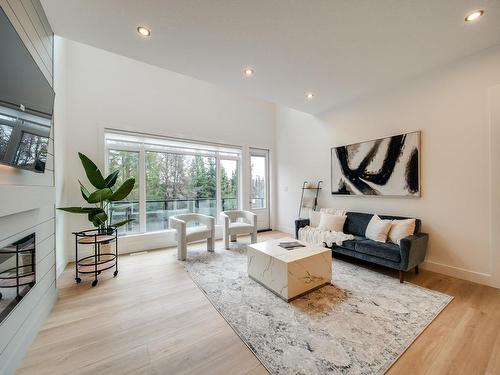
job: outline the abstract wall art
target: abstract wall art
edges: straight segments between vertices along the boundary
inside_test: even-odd
[[[332,194],[337,195],[397,196],[420,197],[420,131],[413,132],[339,147],[332,147],[331,152],[331,184]]]

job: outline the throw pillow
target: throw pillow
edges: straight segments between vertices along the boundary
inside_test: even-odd
[[[346,216],[347,212],[348,211],[344,209],[326,208],[321,208],[320,211],[325,213],[340,216]]]
[[[309,217],[310,221],[309,226],[314,227],[318,227],[319,223],[320,223],[321,213],[321,212],[311,210],[309,213]]]
[[[346,216],[333,215],[322,212],[320,217],[320,221],[317,229],[339,232],[343,232],[343,228],[346,218]]]
[[[388,234],[391,228],[392,220],[382,220],[379,216],[375,214],[371,219],[366,229],[365,234],[366,238],[379,242],[386,242]]]
[[[413,234],[415,229],[416,221],[415,219],[405,219],[401,220],[393,220],[391,226],[388,236],[389,241],[399,245],[401,240],[402,239]]]

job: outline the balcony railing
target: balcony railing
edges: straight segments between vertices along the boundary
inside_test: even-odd
[[[146,232],[158,231],[168,229],[168,220],[170,216],[186,213],[199,213],[217,217],[217,209],[216,198],[196,198],[192,199],[146,200]],[[135,220],[119,229],[119,233],[136,233],[140,232],[139,216],[139,201],[121,201],[112,203],[110,209],[111,222],[116,222],[128,219],[133,219]],[[222,211],[229,210],[238,209],[238,198],[234,197],[223,197],[222,202]],[[252,208],[258,208],[263,205],[264,198],[252,198]]]

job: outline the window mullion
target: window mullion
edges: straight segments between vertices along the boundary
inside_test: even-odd
[[[146,230],[146,179],[145,156],[145,152],[144,147],[141,146],[139,154],[139,212],[139,216],[140,232],[145,234]]]
[[[216,211],[217,213],[216,222],[219,223],[219,218],[222,211],[222,198],[221,173],[221,169],[220,156],[218,152],[216,155]]]

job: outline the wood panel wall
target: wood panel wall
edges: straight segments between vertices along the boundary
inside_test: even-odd
[[[36,233],[37,256],[36,261],[37,279],[35,285],[4,321],[0,323],[0,374],[12,374],[20,363],[38,330],[50,311],[57,297],[55,259],[55,224],[54,147],[53,130],[52,130],[49,143],[46,173],[41,174],[20,170],[5,166],[0,166],[0,247],[7,245],[31,233]],[[53,33],[39,0],[0,0],[0,6],[8,17],[47,80],[53,87]]]

